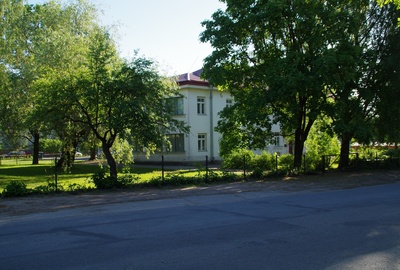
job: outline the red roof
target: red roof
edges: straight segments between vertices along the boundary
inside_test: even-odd
[[[208,86],[210,85],[208,81],[206,80],[201,79],[201,75],[202,69],[199,69],[199,70],[189,73],[182,74],[178,76],[178,81],[177,81],[180,86],[185,85],[191,85]]]

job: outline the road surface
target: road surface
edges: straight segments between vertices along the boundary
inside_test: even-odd
[[[121,203],[94,206],[18,216],[2,215],[0,221],[0,269],[210,269],[364,269],[400,269],[400,183],[342,190],[315,192],[289,192],[269,191],[187,197],[183,198]]]

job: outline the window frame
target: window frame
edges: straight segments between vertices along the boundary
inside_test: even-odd
[[[185,135],[182,133],[179,133],[175,134],[167,134],[168,141],[169,141],[171,145],[171,149],[166,152],[171,153],[181,153],[185,152]]]
[[[207,150],[207,134],[205,133],[199,133],[197,137],[197,144],[198,152],[206,152]]]
[[[197,99],[197,114],[200,115],[206,115],[206,98],[204,97],[198,96]]]
[[[167,104],[172,107],[171,112],[172,110],[173,115],[178,116],[183,115],[185,114],[184,109],[184,98],[179,96],[177,97],[172,97],[167,99]]]

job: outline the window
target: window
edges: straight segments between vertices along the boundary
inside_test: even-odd
[[[233,104],[233,100],[231,99],[227,99],[226,101],[226,105],[227,107],[231,107]]]
[[[281,137],[277,132],[275,135],[275,146],[281,146]]]
[[[171,98],[167,99],[167,105],[169,110],[175,115],[182,115],[184,114],[183,97],[174,97],[176,98]]]
[[[198,151],[205,151],[207,150],[206,143],[206,134],[198,134]]]
[[[203,97],[197,97],[197,113],[200,114],[205,114],[205,98]]]
[[[168,152],[183,152],[185,151],[184,146],[184,134],[171,134],[167,136],[170,143],[170,147],[168,150]]]

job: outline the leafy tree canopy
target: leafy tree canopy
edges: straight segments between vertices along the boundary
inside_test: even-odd
[[[330,1],[304,1],[300,0],[290,1],[257,1],[253,0],[239,1],[230,1],[226,0],[227,10],[219,10],[212,15],[212,19],[202,23],[206,30],[200,36],[202,42],[210,42],[214,50],[205,60],[203,76],[208,79],[214,84],[229,90],[235,98],[241,105],[236,107],[240,114],[248,116],[253,112],[252,121],[239,123],[245,127],[254,126],[268,130],[271,125],[270,120],[280,123],[286,135],[294,134],[295,142],[295,167],[300,167],[304,143],[312,126],[325,104],[326,93],[324,87],[326,73],[327,53],[335,41],[335,27],[338,11]],[[272,112],[268,117],[266,111]]]

